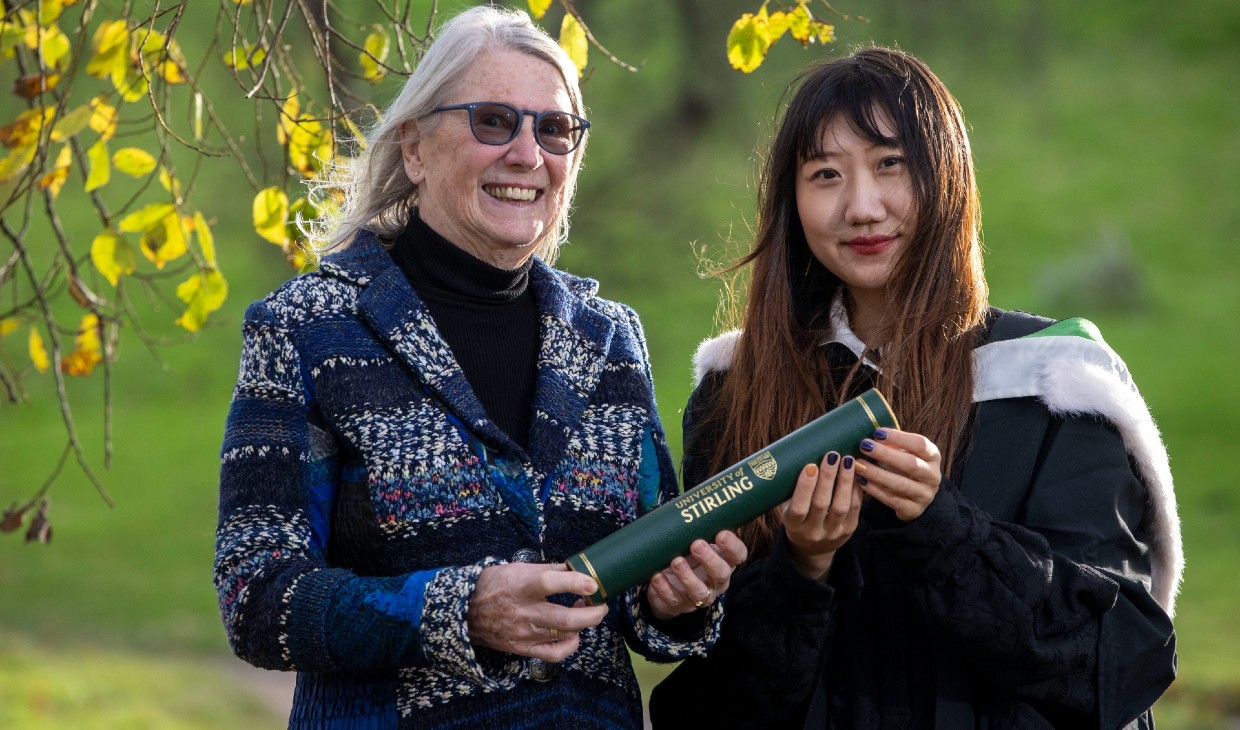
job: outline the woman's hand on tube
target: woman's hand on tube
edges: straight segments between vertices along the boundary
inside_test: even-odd
[[[732,573],[747,557],[748,551],[743,542],[731,531],[721,531],[716,535],[714,544],[699,539],[692,544],[687,555],[675,558],[667,568],[652,576],[647,590],[647,603],[654,617],[663,621],[701,609],[713,603],[729,586]]]
[[[829,571],[836,552],[857,530],[863,495],[855,479],[857,462],[850,456],[843,456],[833,451],[827,453],[820,464],[806,464],[798,477],[792,496],[783,506],[782,520],[789,542],[793,562],[801,573],[815,580],[822,580]]]
[[[892,509],[900,520],[908,522],[920,517],[937,494],[942,479],[940,451],[935,444],[922,435],[893,429],[878,429],[870,437],[860,442],[860,448],[866,459],[856,462],[857,482],[865,492]]]
[[[579,648],[579,631],[600,624],[607,613],[607,605],[587,606],[582,600],[570,607],[547,601],[549,595],[566,593],[589,596],[597,589],[593,579],[570,569],[564,564],[511,563],[485,567],[478,578],[467,609],[468,636],[474,645],[553,662],[562,661]]]

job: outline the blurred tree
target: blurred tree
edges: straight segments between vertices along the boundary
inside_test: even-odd
[[[0,68],[13,76],[11,96],[21,101],[0,113],[0,234],[12,250],[0,259],[0,391],[10,404],[27,401],[27,378],[52,378],[66,438],[58,465],[27,501],[14,503],[0,515],[0,532],[25,531],[26,541],[49,542],[48,491],[71,456],[109,506],[113,502],[85,454],[76,427],[67,379],[102,374],[104,467],[111,461],[111,373],[123,331],[153,352],[198,332],[229,295],[211,230],[218,213],[195,198],[195,182],[204,158],[227,157],[253,191],[252,220],[256,235],[280,247],[292,268],[305,269],[314,259],[299,221],[316,219],[335,199],[308,200],[301,185],[362,141],[362,130],[382,113],[369,101],[371,87],[391,76],[408,76],[433,33],[439,4],[415,12],[411,0],[341,2],[334,0],[221,0],[209,10],[182,2],[107,3],[96,0],[4,0],[0,32]],[[738,70],[753,71],[778,39],[787,35],[804,44],[832,41],[832,26],[813,17],[808,0],[769,1],[738,19],[727,39],[727,59]],[[617,65],[636,71],[598,44],[573,0],[556,0],[559,41],[582,70],[590,47]],[[144,299],[163,302],[179,313],[173,323],[182,334],[160,334],[135,303]],[[710,99],[686,92],[683,103],[704,112],[687,114],[707,122]],[[546,24],[554,0],[527,0],[530,14]],[[696,0],[679,0],[678,11],[690,28],[701,11]],[[219,106],[239,88],[247,104],[246,117]],[[689,32],[688,43],[711,42]]]

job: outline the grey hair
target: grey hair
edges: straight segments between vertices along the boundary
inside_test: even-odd
[[[586,116],[576,67],[558,43],[533,23],[526,12],[481,5],[464,11],[445,23],[390,106],[367,135],[357,157],[333,165],[309,184],[321,208],[336,209],[310,226],[310,236],[319,252],[347,247],[362,229],[373,231],[382,238],[394,238],[404,229],[411,211],[417,206],[417,186],[410,181],[404,169],[401,145],[402,125],[415,120],[417,136],[424,137],[439,121],[431,110],[445,103],[455,90],[457,83],[478,57],[487,52],[507,49],[521,52],[549,63],[560,72],[572,104],[571,113]],[[567,239],[572,203],[586,145],[585,138],[573,153],[565,185],[563,210],[533,251],[549,264],[555,260],[561,244]],[[337,206],[322,205],[320,201],[343,192],[343,202]]]

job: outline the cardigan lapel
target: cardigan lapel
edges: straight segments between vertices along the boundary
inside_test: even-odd
[[[529,439],[532,464],[541,479],[545,478],[562,458],[571,435],[577,430],[606,365],[615,326],[611,319],[588,305],[587,299],[597,292],[597,282],[557,272],[537,258],[531,270],[531,283],[534,287],[541,316],[541,342],[536,390]]]
[[[324,258],[323,271],[354,282],[362,287],[357,300],[358,315],[370,328],[375,336],[397,356],[437,398],[461,419],[466,427],[487,442],[517,448],[508,435],[490,419],[468,383],[450,348],[440,334],[427,308],[394,261],[371,232],[362,232],[345,252]]]

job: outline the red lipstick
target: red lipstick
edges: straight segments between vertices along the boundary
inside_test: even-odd
[[[857,254],[867,256],[872,255],[876,255],[884,251],[895,241],[895,237],[883,235],[863,235],[845,241],[845,244]]]

